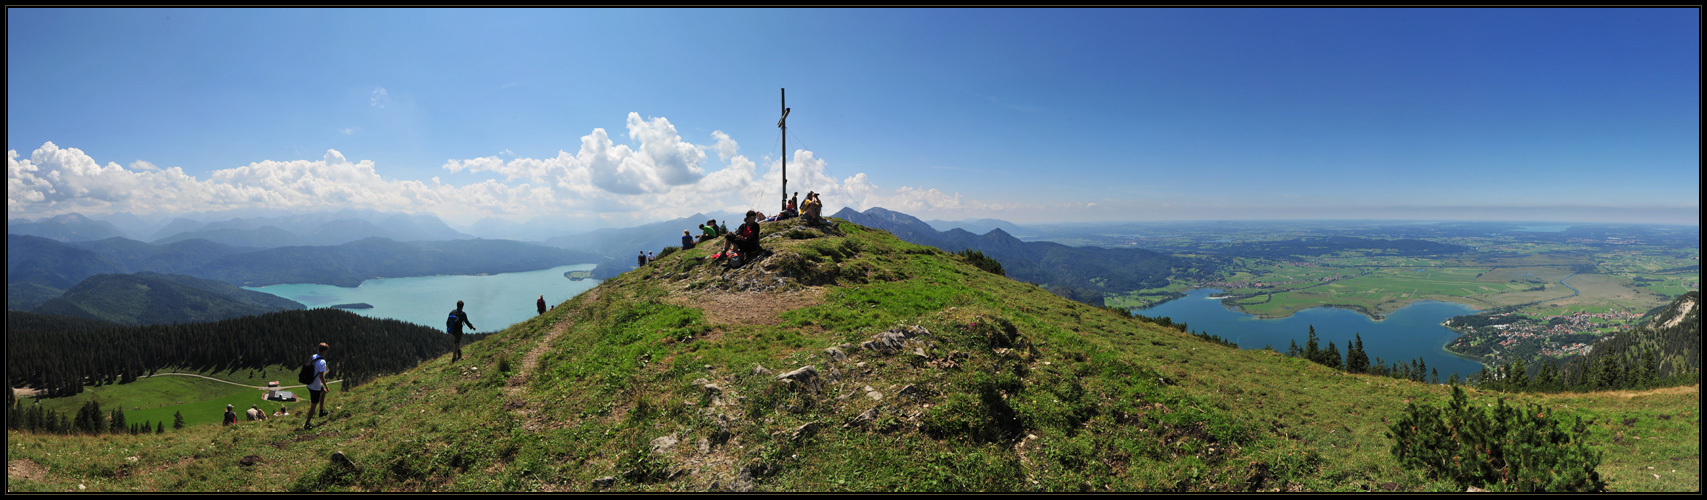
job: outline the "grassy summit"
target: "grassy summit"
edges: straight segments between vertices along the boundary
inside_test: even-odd
[[[1455,490],[1455,486],[1397,466],[1385,427],[1412,401],[1442,402],[1449,388],[1373,376],[1349,375],[1267,351],[1230,349],[979,270],[949,253],[900,241],[884,232],[834,220],[834,227],[807,227],[794,220],[764,225],[764,246],[775,253],[740,269],[727,270],[708,259],[715,245],[675,252],[465,349],[465,360],[452,364],[448,355],[329,398],[336,412],[323,425],[304,432],[299,418],[135,436],[74,437],[8,434],[11,491],[166,490],[707,491],[1316,491]],[[1537,402],[1595,419],[1595,444],[1607,453],[1600,469],[1615,491],[1698,491],[1698,393],[1694,387],[1626,394],[1513,395],[1516,401]],[[1492,396],[1471,391],[1475,403],[1492,403]],[[350,465],[328,458],[340,451]]]

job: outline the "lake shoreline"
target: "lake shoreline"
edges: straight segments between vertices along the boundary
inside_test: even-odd
[[[1478,305],[1432,297],[1420,297],[1393,304],[1383,304],[1382,310],[1397,305],[1393,310],[1375,314],[1360,305],[1324,304],[1291,311],[1283,315],[1255,314],[1236,306],[1226,304],[1228,296],[1220,289],[1204,287],[1187,290],[1183,298],[1217,298],[1210,303],[1175,299],[1142,309],[1132,309],[1133,314],[1155,317],[1168,316],[1176,323],[1189,323],[1193,329],[1227,338],[1245,348],[1261,348],[1266,344],[1281,350],[1290,342],[1302,343],[1307,329],[1314,327],[1324,342],[1347,344],[1360,333],[1372,357],[1380,357],[1391,363],[1421,358],[1432,367],[1440,366],[1444,378],[1454,370],[1462,377],[1490,367],[1479,358],[1454,352],[1445,348],[1464,334],[1441,323],[1449,318],[1479,311]]]
[[[599,279],[572,280],[596,265],[584,263],[516,273],[421,276],[366,280],[358,288],[319,284],[285,284],[246,288],[296,301],[310,308],[336,308],[372,318],[390,319],[431,327],[442,325],[448,311],[465,301],[470,322],[483,332],[500,330],[538,315],[536,301],[543,295],[550,306],[566,301],[598,285]]]

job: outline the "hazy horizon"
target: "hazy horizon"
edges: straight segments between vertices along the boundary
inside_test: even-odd
[[[554,218],[586,228],[627,227],[716,211],[776,211],[781,195],[780,87],[788,89],[788,192],[824,192],[825,213],[883,207],[928,220],[1000,219],[1022,224],[1261,220],[1359,220],[1699,224],[1699,16],[1694,9],[71,9],[8,9],[8,219],[129,213],[151,220],[173,214],[357,209],[435,215],[459,231],[483,220]]]

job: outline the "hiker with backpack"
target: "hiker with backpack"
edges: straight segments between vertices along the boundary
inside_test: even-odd
[[[456,309],[450,312],[447,321],[447,332],[451,334],[455,343],[455,349],[452,361],[459,361],[462,355],[460,350],[460,346],[463,333],[461,327],[465,325],[471,330],[477,329],[468,321],[466,313],[463,310],[464,306],[464,302],[460,300],[456,304]]]
[[[325,378],[329,370],[325,356],[329,350],[329,345],[323,342],[318,345],[318,354],[314,355],[306,368],[312,372],[311,378],[306,387],[310,394],[311,407],[305,416],[304,429],[312,428],[311,421],[318,409],[318,415],[324,417],[328,415],[325,404],[325,398],[328,387]]]

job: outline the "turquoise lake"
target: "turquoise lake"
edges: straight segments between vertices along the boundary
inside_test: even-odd
[[[1197,289],[1182,297],[1135,313],[1153,317],[1169,317],[1175,322],[1186,322],[1190,330],[1216,335],[1236,343],[1243,349],[1262,349],[1266,344],[1284,353],[1293,340],[1303,349],[1309,329],[1313,324],[1323,350],[1331,340],[1343,356],[1354,334],[1360,334],[1372,364],[1377,356],[1389,364],[1398,361],[1408,362],[1420,357],[1429,368],[1438,369],[1442,383],[1456,372],[1463,378],[1479,371],[1483,367],[1477,362],[1456,356],[1443,348],[1458,334],[1440,324],[1449,318],[1474,312],[1473,308],[1460,304],[1435,301],[1416,302],[1390,314],[1380,322],[1350,310],[1320,307],[1303,310],[1283,319],[1263,319],[1230,309],[1211,297],[1222,291],[1217,289]]]
[[[368,303],[372,309],[349,309],[354,313],[369,317],[395,319],[442,329],[448,314],[459,300],[465,301],[465,310],[477,333],[495,332],[537,315],[536,302],[542,293],[549,308],[596,286],[600,281],[589,279],[574,281],[563,276],[567,271],[592,270],[595,264],[578,264],[537,271],[477,276],[459,275],[372,279],[352,288],[315,284],[287,284],[244,288],[290,299],[314,308],[350,303]]]

